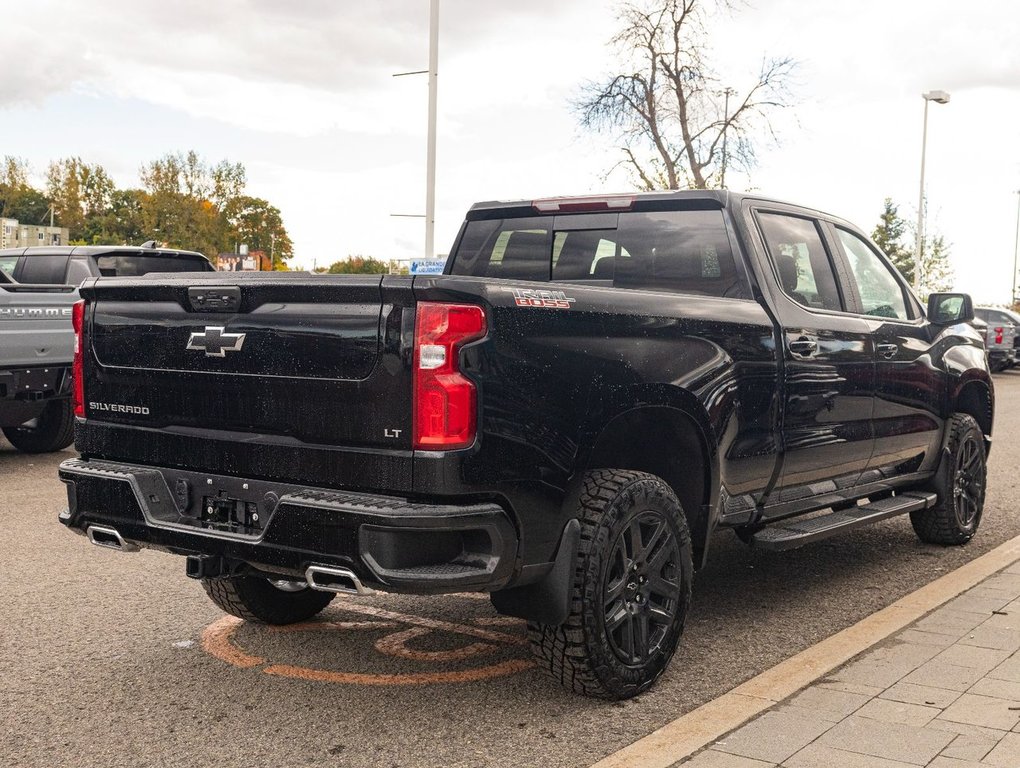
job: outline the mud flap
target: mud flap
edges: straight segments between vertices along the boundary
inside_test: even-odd
[[[495,592],[490,595],[492,604],[500,614],[518,617],[550,626],[557,626],[565,621],[570,612],[572,585],[580,542],[580,522],[575,519],[568,522],[563,530],[552,569],[542,580],[536,583]]]

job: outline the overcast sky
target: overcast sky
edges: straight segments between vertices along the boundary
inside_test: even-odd
[[[426,78],[391,75],[427,67],[428,0],[226,0],[126,1],[98,0],[0,0],[5,62],[0,78],[0,153],[28,158],[40,183],[48,161],[73,154],[104,165],[120,186],[137,186],[139,165],[169,151],[195,149],[208,159],[240,161],[248,168],[249,192],[280,206],[301,266],[324,265],[350,254],[402,259],[422,254],[423,221],[390,215],[424,213]],[[917,215],[923,90],[944,89],[952,93],[952,103],[930,109],[928,160],[929,227],[946,236],[954,257],[958,287],[985,302],[1008,302],[1020,181],[1020,4],[1013,0],[857,0],[759,0],[712,25],[711,38],[719,70],[736,88],[754,76],[763,55],[797,59],[796,108],[777,120],[781,145],[764,149],[751,178],[728,177],[731,188],[747,188],[830,211],[871,230],[888,195],[908,219]],[[606,140],[582,132],[569,105],[583,82],[612,70],[607,42],[615,30],[613,3],[606,0],[441,0],[436,250],[447,252],[472,201],[628,190],[627,176],[605,174],[616,158]]]

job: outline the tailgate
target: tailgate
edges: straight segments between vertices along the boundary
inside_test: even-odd
[[[71,323],[71,307],[78,298],[75,286],[7,284],[0,284],[0,364],[1,368],[56,366],[69,366],[72,360],[74,335]]]
[[[371,465],[401,486],[405,459],[409,486],[411,434],[411,370],[401,344],[404,319],[413,323],[411,279],[374,276],[319,276],[258,273],[243,275],[210,274],[179,277],[160,275],[89,283],[81,291],[93,305],[87,330],[90,351],[85,364],[86,437],[82,449],[99,456],[244,476],[261,476],[328,485],[349,484],[361,461],[365,486],[373,487]]]

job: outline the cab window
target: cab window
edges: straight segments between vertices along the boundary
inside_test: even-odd
[[[815,221],[797,216],[773,213],[759,213],[758,218],[767,248],[784,293],[799,304],[808,308],[841,311],[843,306],[836,282],[832,265]]]
[[[910,318],[906,305],[903,288],[893,275],[890,269],[864,240],[852,232],[836,227],[838,236],[846,255],[860,297],[863,314],[879,317],[905,320]]]

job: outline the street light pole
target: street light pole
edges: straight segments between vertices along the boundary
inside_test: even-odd
[[[918,213],[917,234],[915,248],[914,284],[915,292],[919,293],[921,284],[921,267],[923,250],[924,228],[925,176],[926,146],[928,109],[929,100],[941,104],[949,103],[950,95],[944,91],[935,90],[922,94],[924,105],[920,182]]]
[[[439,27],[439,0],[430,0],[429,57],[429,68],[428,73],[429,85],[427,157],[426,232],[425,259],[433,259],[435,255],[434,237],[435,221],[435,181],[437,102],[438,31]]]
[[[1016,193],[1018,197],[1017,214],[1017,220],[1014,244],[1014,260],[1011,286],[1012,306],[1015,306],[1017,302],[1016,288],[1018,263],[1017,264],[1018,250],[1018,245],[1020,245],[1020,190],[1017,190]]]

